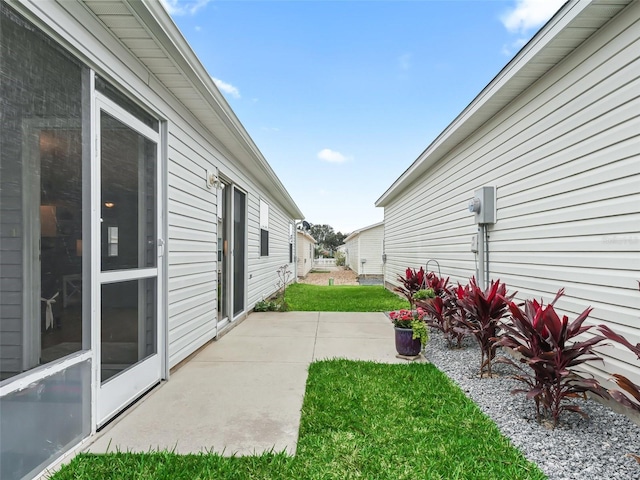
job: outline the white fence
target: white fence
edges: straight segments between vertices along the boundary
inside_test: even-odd
[[[313,266],[314,268],[331,267],[336,267],[336,263],[335,258],[314,258]]]

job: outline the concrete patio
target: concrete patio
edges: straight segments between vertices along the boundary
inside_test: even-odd
[[[295,452],[308,366],[314,360],[338,357],[356,360],[368,360],[391,363],[405,362],[395,357],[393,329],[387,317],[381,313],[294,312],[281,313],[254,313],[219,340],[211,343],[175,372],[168,381],[162,384],[102,431],[85,450],[96,453],[117,450],[139,452],[160,449],[174,450],[179,453],[211,451],[227,454],[246,455],[270,450]]]

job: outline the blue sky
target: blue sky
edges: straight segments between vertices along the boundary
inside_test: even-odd
[[[373,204],[449,123],[457,116],[555,12],[565,0],[273,0],[161,0],[238,117],[310,223],[327,224],[345,233],[382,221],[384,212]]]

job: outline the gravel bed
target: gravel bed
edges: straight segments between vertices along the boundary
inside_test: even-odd
[[[629,453],[640,455],[640,427],[625,416],[617,413],[596,401],[579,399],[574,402],[589,416],[587,420],[572,412],[563,412],[558,428],[552,429],[538,423],[535,418],[535,404],[523,394],[511,395],[511,390],[525,385],[509,377],[515,371],[510,365],[498,364],[493,366],[494,373],[499,374],[494,378],[478,378],[480,351],[474,338],[465,338],[463,349],[449,349],[441,333],[432,331],[425,353],[426,358],[452,379],[498,426],[502,433],[532,461],[542,469],[550,480],[621,479],[640,480],[640,464]]]
[[[319,285],[328,285],[329,279],[332,278],[335,285],[358,285],[357,275],[352,270],[341,267],[329,267],[327,268],[318,268],[319,272],[311,272],[304,278],[299,278],[297,282],[301,283]]]

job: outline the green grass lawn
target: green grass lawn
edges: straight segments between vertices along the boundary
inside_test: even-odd
[[[140,454],[118,453],[104,455],[84,454],[77,457],[54,476],[53,480],[88,479],[161,479],[174,480],[223,479],[228,480],[260,479],[343,480],[347,479],[384,480],[445,479],[542,479],[547,478],[502,436],[495,425],[442,373],[430,364],[410,364],[394,365],[342,360],[328,360],[314,363],[310,366],[302,412],[297,455],[292,457],[281,452],[242,457],[225,457],[215,454],[181,455],[165,452]]]
[[[286,301],[292,311],[328,311],[351,312],[376,312],[389,311],[409,307],[408,302],[381,286],[353,286],[349,285],[333,286],[323,286],[295,283],[286,288]]]

